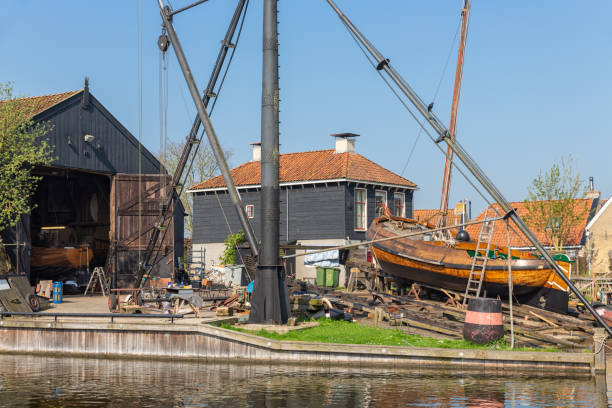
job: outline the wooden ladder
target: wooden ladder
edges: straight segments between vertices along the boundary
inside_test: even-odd
[[[495,216],[495,212],[492,207],[488,207],[485,213],[484,219],[481,227],[477,244],[473,258],[470,272],[464,295],[463,304],[463,309],[467,305],[468,299],[480,297],[483,282],[489,257],[488,256],[490,248],[496,220]],[[489,212],[494,212],[493,216],[489,218]]]
[[[105,273],[103,267],[95,267],[90,277],[88,284],[84,293],[85,296],[91,288],[91,292],[93,293],[96,285],[99,282],[103,295],[106,296],[106,292],[108,292],[107,283]]]

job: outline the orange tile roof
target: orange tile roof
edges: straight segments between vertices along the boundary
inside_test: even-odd
[[[344,179],[396,185],[408,188],[417,188],[416,184],[392,172],[356,153],[335,153],[335,149],[284,154],[280,156],[280,183],[294,182]],[[259,185],[261,178],[261,161],[250,161],[230,170],[237,186]],[[190,189],[195,190],[225,187],[225,183],[221,175],[195,185]]]
[[[17,109],[23,109],[28,111],[29,118],[32,118],[65,100],[83,91],[84,90],[76,90],[62,93],[39,96],[19,98],[14,99]]]
[[[588,221],[592,217],[591,210],[594,199],[576,199],[577,204],[582,205],[576,209],[580,211],[586,207],[585,215],[576,226],[571,229],[565,243],[561,246],[577,246],[581,245],[583,233]],[[491,243],[499,246],[508,246],[507,230],[504,222],[499,220],[495,224],[492,240]],[[513,247],[532,247],[532,245],[523,234],[511,222],[510,225],[514,227],[510,231],[510,245]],[[530,226],[530,228],[540,243],[547,247],[552,246],[552,243],[544,231],[536,230]],[[510,202],[511,207],[516,209],[516,213],[523,218],[527,212],[527,209],[524,202]],[[480,232],[481,224],[470,225],[466,228],[472,240],[477,240]],[[492,205],[499,213],[503,215],[501,208],[497,203]],[[480,220],[484,219],[486,208],[479,216],[473,220]]]
[[[435,225],[438,218],[439,209],[414,209],[413,212],[413,218],[418,221],[423,222],[427,222],[431,224]],[[459,224],[461,219],[461,215],[455,213],[455,209],[449,209],[447,210],[446,223],[449,226]]]

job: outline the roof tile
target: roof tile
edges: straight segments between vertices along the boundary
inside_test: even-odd
[[[590,211],[586,211],[584,216],[576,226],[572,228],[563,246],[577,246],[581,245],[583,233],[588,221],[592,215]],[[496,221],[494,231],[491,243],[500,246],[508,246],[507,230],[503,221]],[[510,231],[510,246],[515,247],[533,247],[521,231],[514,227]],[[536,230],[530,227],[532,231],[541,244],[548,247],[553,245],[551,242],[544,231]],[[527,209],[524,202],[511,202],[510,204],[516,211],[519,216],[524,217],[527,212]],[[477,240],[480,232],[481,224],[475,224],[467,227],[466,229],[473,240]],[[591,209],[593,205],[593,199],[576,199],[577,204],[581,204],[580,210],[584,208]],[[499,214],[503,214],[500,207],[497,203],[492,205]],[[480,220],[484,219],[486,208],[479,216],[473,220]]]
[[[335,153],[335,150],[321,150],[316,151],[282,154],[280,158],[280,183],[292,182],[345,179],[376,183],[392,184],[416,189],[416,184],[392,172],[356,153]],[[250,161],[230,170],[237,186],[259,185],[261,181],[261,161]],[[221,175],[195,185],[190,189],[195,190],[225,187],[225,183]]]
[[[28,110],[28,115],[30,119],[41,113],[67,99],[83,91],[80,90],[61,93],[39,96],[19,98],[15,98],[14,101],[18,109],[24,109]]]

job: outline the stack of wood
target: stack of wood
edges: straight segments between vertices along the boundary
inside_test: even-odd
[[[409,333],[444,339],[461,339],[465,317],[465,311],[459,307],[446,304],[440,301],[411,298],[407,296],[397,296],[368,291],[364,291],[348,293],[309,285],[308,292],[327,298],[337,308],[351,313],[357,318],[365,319],[376,324],[383,324],[403,329]],[[516,346],[541,347],[557,347],[567,349],[585,348],[590,350],[596,322],[592,316],[582,313],[577,317],[560,314],[526,305],[513,304],[513,328]],[[509,304],[502,303],[504,322],[507,340],[511,333],[509,310]],[[298,300],[294,305],[299,310],[305,309],[304,301]]]

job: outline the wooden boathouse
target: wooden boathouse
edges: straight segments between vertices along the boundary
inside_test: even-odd
[[[32,198],[34,208],[30,214],[24,214],[15,228],[1,232],[4,243],[19,243],[19,245],[6,247],[14,272],[28,275],[32,284],[41,279],[61,280],[78,274],[78,270],[102,266],[109,273],[116,273],[118,287],[131,286],[137,265],[139,252],[145,248],[160,212],[160,206],[169,192],[170,177],[155,156],[147,149],[91,94],[86,80],[84,89],[16,100],[32,109],[34,122],[48,122],[53,128],[46,136],[53,147],[55,160],[50,167],[36,167],[32,172],[42,177]],[[170,278],[178,261],[183,255],[184,210],[180,200],[174,199],[174,215],[160,248],[165,258],[155,266],[153,276]],[[62,252],[76,249],[79,258],[72,259],[72,265],[67,265]]]

